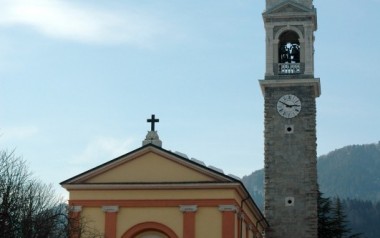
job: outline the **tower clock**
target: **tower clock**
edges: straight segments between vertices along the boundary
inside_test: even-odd
[[[318,193],[316,159],[317,155],[316,148],[316,98],[320,96],[320,80],[314,77],[314,32],[317,28],[317,18],[316,11],[311,0],[266,0],[266,9],[263,14],[264,25],[266,32],[266,69],[265,78],[259,81],[264,96],[265,128],[264,134],[265,138],[265,215],[270,227],[266,232],[266,238],[294,237],[311,238],[317,238],[317,201]]]

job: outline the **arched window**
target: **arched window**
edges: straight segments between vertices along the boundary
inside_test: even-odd
[[[293,31],[288,30],[282,33],[279,38],[279,63],[300,63],[300,50],[299,36]]]

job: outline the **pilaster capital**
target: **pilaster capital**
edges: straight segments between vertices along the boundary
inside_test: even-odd
[[[237,212],[238,210],[238,208],[234,205],[219,205],[219,211],[224,212]]]
[[[105,212],[118,212],[119,210],[119,206],[102,206],[102,211]]]
[[[81,212],[82,210],[82,206],[74,205],[76,206],[70,206],[70,211],[73,212]]]
[[[179,208],[180,206],[180,211],[183,212],[196,212],[197,210],[197,205],[180,205]]]

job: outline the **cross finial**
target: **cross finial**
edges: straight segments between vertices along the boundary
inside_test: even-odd
[[[151,123],[151,131],[155,131],[155,123],[160,121],[158,120],[160,119],[156,119],[154,114],[152,114],[151,117],[151,119],[147,119],[147,122]]]

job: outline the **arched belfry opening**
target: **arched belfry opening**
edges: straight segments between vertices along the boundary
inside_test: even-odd
[[[298,34],[293,31],[286,31],[280,35],[279,40],[279,63],[300,63],[300,49],[301,51],[300,45],[299,38]]]
[[[296,32],[291,30],[287,30],[280,34],[278,41],[278,54],[279,74],[297,74],[301,73],[301,47],[300,43],[299,36]]]

